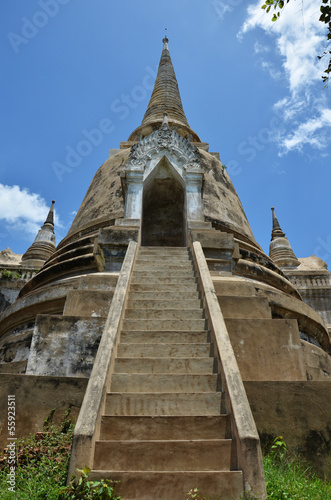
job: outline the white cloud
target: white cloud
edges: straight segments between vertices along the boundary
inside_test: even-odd
[[[322,93],[322,81],[321,77],[325,68],[325,61],[319,61],[317,57],[325,48],[326,40],[324,24],[319,21],[320,0],[298,1],[293,0],[286,4],[277,22],[271,22],[272,11],[268,14],[260,8],[264,1],[260,0],[247,8],[247,17],[238,35],[240,39],[250,30],[260,27],[271,40],[277,54],[281,57],[281,64],[280,69],[288,89],[288,95],[274,104],[274,110],[281,118],[287,126],[285,134],[277,138],[282,154],[293,149],[300,150],[306,144],[318,149],[323,149],[327,144],[329,139],[323,127],[329,128],[329,116],[331,112],[324,97],[319,100],[314,99],[314,87],[318,85],[318,92]],[[274,78],[281,76],[270,61],[266,60],[268,56],[264,53],[261,62],[263,68],[269,71],[270,75]],[[262,54],[264,45],[260,42],[255,43],[255,54]],[[266,38],[266,46],[269,46]]]
[[[287,138],[285,138],[283,147],[285,152],[292,150],[302,150],[303,145],[308,144],[318,149],[324,149],[328,144],[328,140],[330,136],[330,132],[324,129],[329,129],[331,126],[331,109],[321,109],[319,116],[314,117],[299,125],[293,133]]]
[[[40,195],[35,193],[30,193],[28,189],[19,187],[18,185],[11,186],[0,184],[0,220],[4,221],[8,227],[27,233],[30,235],[35,236],[46,218],[50,207]],[[55,214],[55,223],[59,223]]]
[[[275,103],[273,107],[276,113],[280,113],[282,117],[285,122],[293,120],[299,114],[305,110],[309,106],[310,100],[310,96],[307,92],[306,95],[300,96],[297,95],[294,99],[292,96],[286,97]]]
[[[325,43],[325,35],[323,25],[319,20],[319,14],[320,0],[311,0],[308,2],[297,2],[293,0],[288,4],[277,21],[272,23],[270,14],[267,14],[260,8],[264,1],[260,0],[254,5],[249,6],[247,10],[248,16],[243,25],[238,36],[242,36],[248,31],[257,28],[261,28],[269,35],[277,37],[277,48],[279,53],[283,59],[283,67],[286,73],[290,86],[291,92],[297,91],[301,88],[321,80],[321,69],[324,65],[318,62],[317,55],[323,51]]]

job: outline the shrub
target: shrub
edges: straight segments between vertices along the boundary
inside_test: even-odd
[[[52,411],[50,416],[46,419],[43,431],[29,437],[21,438],[16,441],[15,493],[8,490],[7,476],[9,469],[6,457],[6,449],[4,454],[0,459],[0,498],[3,500],[32,500],[46,499],[50,500],[57,500],[60,490],[66,482],[67,472],[72,440],[74,425],[69,417],[70,411],[66,412],[63,422],[58,428],[51,422],[54,411]]]

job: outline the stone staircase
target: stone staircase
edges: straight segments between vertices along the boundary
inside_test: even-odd
[[[243,495],[243,476],[241,471],[233,470],[235,461],[235,447],[231,435],[229,415],[222,413],[223,397],[215,359],[192,262],[187,248],[153,247],[141,247],[139,251],[134,267],[110,389],[107,395],[105,411],[101,421],[100,436],[95,446],[94,465],[90,475],[91,479],[108,478],[120,481],[117,490],[124,500],[184,500],[191,488],[197,487],[211,498],[238,499]]]

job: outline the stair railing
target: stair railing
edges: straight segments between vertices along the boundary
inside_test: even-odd
[[[93,466],[95,442],[99,435],[100,430],[101,418],[105,409],[107,390],[109,386],[116,352],[128,295],[130,280],[138,246],[136,242],[130,241],[126,254],[118,279],[98,349],[81,408],[75,428],[74,434],[68,474],[68,482],[72,475],[77,475],[77,468],[83,468],[87,465],[91,470]]]
[[[201,289],[210,330],[219,362],[222,380],[222,389],[225,394],[227,412],[230,416],[232,432],[236,449],[236,468],[243,471],[244,481],[244,490],[260,500],[266,499],[266,490],[260,442],[257,430],[233,349],[228,332],[206,261],[200,242],[196,241],[193,244],[193,256]]]

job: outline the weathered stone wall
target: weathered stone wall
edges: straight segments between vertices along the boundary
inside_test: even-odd
[[[321,476],[326,475],[331,479],[331,382],[316,382],[312,381],[302,382],[270,382],[246,381],[244,384],[261,440],[263,446],[267,448],[275,437],[282,436],[291,452],[300,452],[310,461],[314,463],[315,469]]]
[[[20,281],[18,282],[14,280],[0,279],[0,314],[15,301],[18,295],[20,290],[23,286],[25,282]]]
[[[202,150],[199,150],[201,161],[201,167],[204,172],[204,187],[203,191],[204,215],[210,219],[222,222],[226,227],[244,235],[253,243],[258,246],[254,237],[238,195],[226,170],[222,165],[220,161],[212,155]]]
[[[14,395],[16,402],[16,437],[26,436],[30,434],[43,430],[43,424],[52,409],[55,409],[54,422],[59,423],[63,420],[64,412],[70,407],[72,416],[77,418],[84,395],[88,379],[83,378],[49,377],[29,376],[23,375],[1,374],[0,397],[0,407],[3,409],[7,408],[8,395]],[[7,416],[5,411],[0,412],[0,446],[3,447],[7,444],[8,433],[7,428]]]
[[[68,233],[67,238],[74,234],[77,230],[99,222],[112,220],[113,218],[123,217],[124,211],[124,202],[120,175],[128,161],[130,149],[124,149],[107,160],[98,170],[95,175],[79,209]]]
[[[32,340],[26,374],[31,375],[45,375],[78,377],[89,376],[91,371],[104,326],[104,318],[73,317],[67,316],[66,317],[46,315],[39,315],[37,318]]]
[[[329,288],[325,288],[307,289],[298,289],[304,301],[320,314],[324,321],[327,325],[331,325],[331,285]]]
[[[8,307],[15,302],[17,298],[20,291],[26,283],[35,273],[35,269],[27,270],[16,265],[14,269],[9,267],[5,268],[0,268],[0,314]]]
[[[327,264],[321,259],[315,255],[305,258],[299,258],[300,266],[294,269],[283,269],[284,272],[297,289],[305,303],[306,303],[321,315],[326,325],[331,326],[331,273],[327,268]]]

